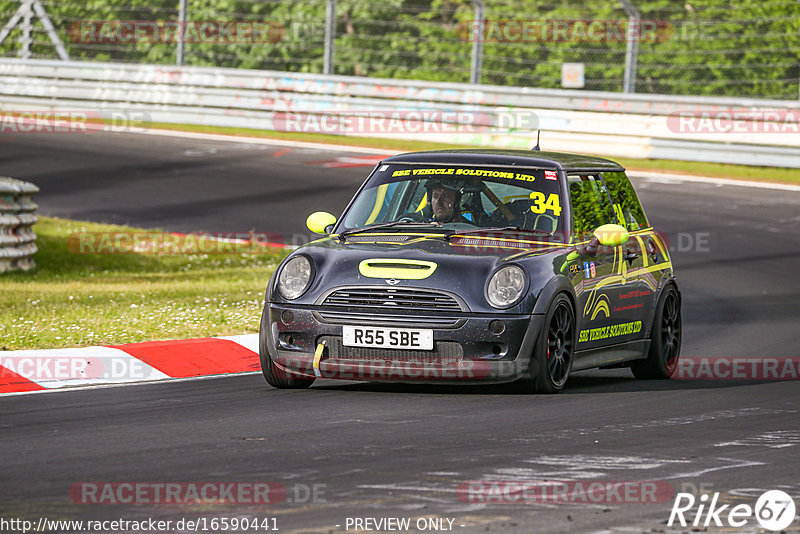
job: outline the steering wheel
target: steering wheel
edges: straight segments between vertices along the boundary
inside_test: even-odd
[[[503,211],[497,208],[488,218],[489,222],[489,226],[502,226],[513,225],[512,221],[518,223],[520,222],[518,217],[515,219],[507,217]]]
[[[421,213],[407,213],[403,215],[403,216],[396,220],[396,222],[424,222],[425,218]]]

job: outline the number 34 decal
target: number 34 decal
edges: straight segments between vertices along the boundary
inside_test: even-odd
[[[560,216],[561,212],[561,208],[558,194],[554,193],[550,194],[545,201],[545,193],[537,192],[530,193],[530,197],[533,202],[531,206],[531,212],[538,214],[542,214],[549,210],[552,211],[555,216]]]

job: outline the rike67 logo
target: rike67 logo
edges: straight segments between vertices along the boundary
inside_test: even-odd
[[[754,527],[751,521],[753,517],[761,528],[772,531],[780,531],[785,529],[794,522],[796,511],[794,500],[786,493],[780,490],[770,490],[762,494],[758,499],[754,507],[748,504],[740,504],[733,506],[729,504],[718,505],[719,492],[715,492],[710,498],[708,494],[703,494],[697,499],[693,494],[680,492],[676,495],[667,525],[671,526],[676,522],[683,527],[687,527],[689,523],[686,516],[694,516],[691,526],[696,527],[703,527],[707,528],[711,526],[721,527],[725,526],[738,528],[747,526]]]

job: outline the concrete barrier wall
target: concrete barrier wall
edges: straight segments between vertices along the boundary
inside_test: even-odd
[[[542,129],[542,149],[624,157],[672,159],[800,168],[800,101],[665,96],[523,88],[232,69],[32,60],[0,59],[0,112],[11,113],[35,110],[81,110],[111,118],[139,118],[148,121],[423,140],[490,147],[529,148],[535,144],[536,130]],[[358,116],[387,119],[382,123],[373,119],[367,127],[348,128]]]

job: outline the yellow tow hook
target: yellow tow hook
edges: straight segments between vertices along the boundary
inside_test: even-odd
[[[324,352],[327,346],[327,341],[323,340],[317,347],[315,353],[313,361],[313,370],[316,377],[322,377],[320,369],[320,363],[324,355]]]

